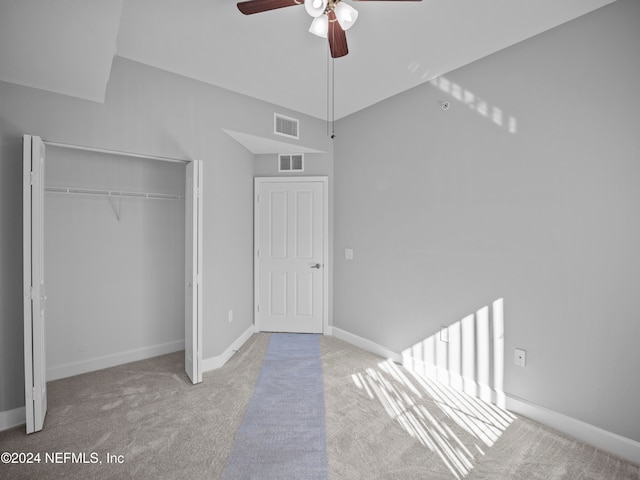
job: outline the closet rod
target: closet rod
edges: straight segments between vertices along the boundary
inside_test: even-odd
[[[47,140],[42,140],[45,145],[63,148],[86,151],[106,154],[146,159],[178,163],[190,163],[191,160],[166,157],[120,151],[78,145],[55,142]]]
[[[151,199],[163,199],[184,200],[185,197],[181,195],[166,194],[160,193],[152,193],[132,192],[108,190],[102,190],[81,188],[63,187],[45,187],[45,191],[53,193],[89,195],[97,196],[118,197],[144,198]]]

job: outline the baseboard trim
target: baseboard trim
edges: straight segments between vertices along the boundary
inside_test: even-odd
[[[586,443],[613,454],[624,459],[640,465],[640,442],[635,441],[557,412],[548,409],[511,395],[506,394],[506,408],[511,411]]]
[[[383,346],[372,341],[333,326],[332,329],[332,335],[339,339],[351,344],[357,347],[393,361],[397,363],[402,363],[402,358],[401,354],[394,352]]]
[[[175,341],[166,343],[118,353],[90,359],[84,361],[52,367],[47,369],[47,381],[51,381],[116,366],[123,364],[146,359],[183,350],[185,349],[184,340],[177,340]]]
[[[634,463],[640,465],[640,442],[628,438],[611,432],[552,410],[545,408],[509,394],[504,395],[506,409],[590,445]],[[390,359],[433,379],[439,381],[443,373],[449,376],[450,372],[439,371],[405,355],[397,354],[376,343],[340,329],[333,326],[333,336],[363,349]],[[460,377],[457,382],[461,385],[465,384],[464,378]],[[492,394],[492,402],[496,400]]]
[[[239,336],[221,355],[203,359],[203,372],[209,371],[221,368],[232,357],[235,352],[241,348],[256,331],[255,325],[252,325]]]
[[[20,407],[15,409],[0,412],[0,431],[15,427],[26,423],[26,416],[25,407]]]

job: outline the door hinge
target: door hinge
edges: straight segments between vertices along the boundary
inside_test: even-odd
[[[257,305],[257,312],[260,312],[260,305]]]
[[[27,391],[27,394],[29,398],[27,398],[27,401],[35,402],[35,400],[37,397],[37,387],[32,387],[31,392]]]
[[[34,176],[33,172],[29,172],[24,175],[24,179],[25,185],[33,185],[34,181]]]

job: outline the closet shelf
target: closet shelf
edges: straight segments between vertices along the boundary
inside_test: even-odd
[[[156,199],[184,200],[186,196],[180,195],[157,193],[136,192],[109,190],[93,189],[69,187],[57,187],[50,186],[45,187],[45,191],[53,193],[67,194],[86,195],[96,196],[117,197]]]

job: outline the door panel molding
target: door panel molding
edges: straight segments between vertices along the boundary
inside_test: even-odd
[[[329,315],[329,279],[330,275],[329,260],[329,223],[328,176],[297,176],[295,177],[254,177],[254,323],[256,331],[263,331],[260,318],[261,308],[263,313],[268,313],[270,305],[260,305],[261,290],[260,279],[261,260],[260,255],[260,201],[271,201],[271,199],[260,199],[261,185],[278,183],[292,185],[297,184],[301,185],[315,183],[321,185],[322,197],[322,228],[323,232],[321,253],[322,257],[319,268],[322,273],[321,277],[322,287],[322,297],[319,302],[322,310],[322,334],[330,331],[328,323]],[[297,237],[292,245],[288,245],[287,250],[293,248],[296,253],[300,250],[307,251],[311,246],[299,244]],[[310,201],[303,195],[296,194],[293,200],[296,204],[300,202],[305,204]],[[297,287],[297,276],[292,276],[293,287]],[[305,221],[295,217],[295,223],[302,221],[305,226]],[[309,230],[314,227],[309,221]],[[312,205],[308,205],[310,210]],[[312,288],[308,286],[304,288]]]

